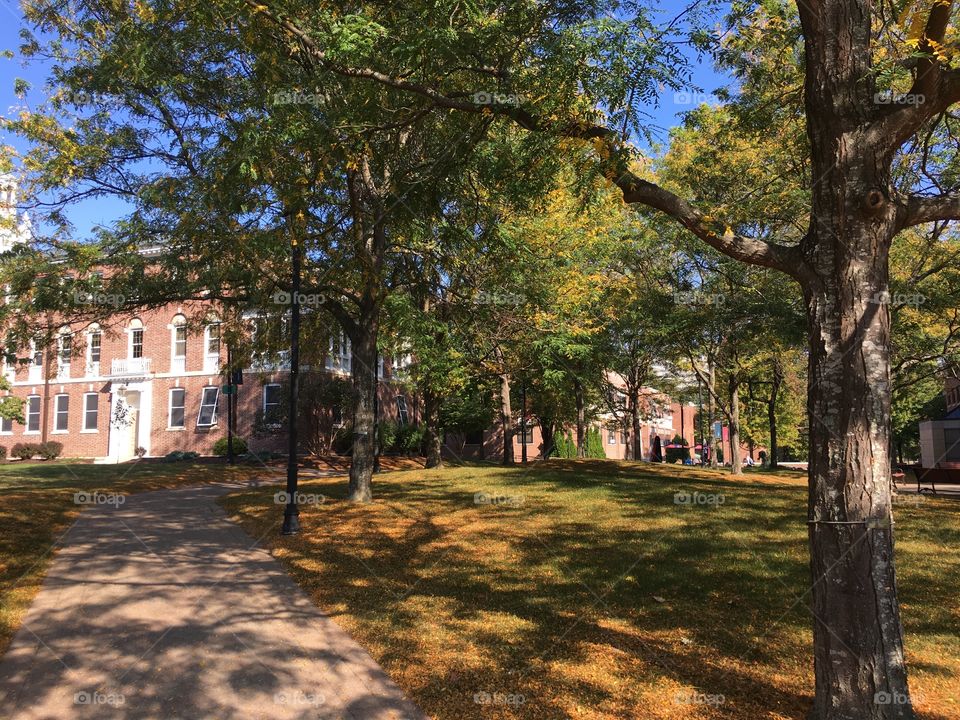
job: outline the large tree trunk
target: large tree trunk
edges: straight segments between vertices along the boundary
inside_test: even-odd
[[[514,433],[512,413],[511,394],[511,379],[509,374],[505,373],[500,376],[501,383],[500,392],[500,401],[501,407],[500,411],[503,440],[503,452],[502,463],[505,465],[513,465],[515,460],[514,445]]]
[[[440,425],[440,400],[436,393],[426,389],[423,393],[424,405],[425,440],[426,452],[425,468],[438,468],[443,466],[442,449],[442,435]]]
[[[357,336],[352,339],[351,369],[352,373],[353,437],[351,465],[349,475],[349,500],[356,502],[366,502],[372,500],[372,476],[374,467],[375,395],[377,388],[377,358],[376,353],[378,329],[378,311],[360,319]]]
[[[774,357],[773,362],[773,373],[771,390],[768,402],[768,418],[770,441],[770,447],[768,448],[769,470],[776,470],[778,467],[778,446],[776,408],[780,388],[783,378],[783,374],[781,365],[778,359]]]
[[[707,410],[708,414],[708,431],[710,458],[709,463],[710,467],[715,469],[719,467],[719,462],[717,454],[717,439],[715,436],[713,425],[716,415],[715,382],[715,369],[712,361],[708,361],[707,386],[708,406]]]
[[[742,470],[739,425],[740,424],[739,379],[732,375],[729,381],[729,402],[730,406],[729,423],[729,433],[731,473],[735,475],[742,474]]]
[[[576,423],[576,449],[578,458],[584,458],[586,455],[586,430],[585,407],[584,391],[582,383],[576,379],[574,383],[575,391],[575,397],[577,418]]]
[[[555,423],[553,419],[542,417],[538,418],[541,429],[542,442],[541,445],[541,459],[545,459],[549,458],[554,449],[553,443],[555,427]]]
[[[629,389],[629,396],[628,400],[631,430],[630,444],[632,460],[642,460],[642,436],[640,410],[640,397],[639,388],[633,387]]]

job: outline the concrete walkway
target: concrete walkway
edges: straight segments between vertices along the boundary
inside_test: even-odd
[[[0,716],[3,720],[107,718],[166,720],[326,719],[387,720],[425,720],[425,716],[407,700],[369,655],[330,619],[317,610],[277,562],[258,543],[225,517],[214,498],[241,486],[221,485],[129,495],[118,507],[102,505],[84,511],[65,538],[40,591],[0,665]]]

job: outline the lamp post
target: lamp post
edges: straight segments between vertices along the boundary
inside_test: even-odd
[[[379,415],[379,391],[380,387],[379,358],[379,349],[374,354],[375,384],[373,403],[373,468],[372,472],[377,473],[381,472],[380,457]]]
[[[521,430],[521,451],[522,463],[526,464],[528,459],[527,454],[526,432],[527,424],[526,399],[526,390],[525,379],[521,385],[521,422],[520,426]]]
[[[300,309],[299,304],[302,248],[295,237],[292,242],[292,262],[290,342],[290,393],[288,423],[288,454],[286,494],[287,498],[281,535],[294,535],[300,532],[299,511],[297,505],[298,470],[297,459],[297,436],[299,377],[299,355]]]

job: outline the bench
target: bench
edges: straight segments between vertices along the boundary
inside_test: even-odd
[[[939,466],[932,468],[924,468],[921,464],[896,466],[894,470],[894,479],[895,485],[898,478],[904,478],[907,471],[912,472],[917,480],[917,493],[930,492],[937,494],[937,484],[946,485],[960,485],[960,467],[954,466]],[[923,487],[922,484],[930,484],[929,488]]]

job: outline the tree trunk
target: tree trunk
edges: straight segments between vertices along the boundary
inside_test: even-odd
[[[579,380],[574,381],[577,419],[576,424],[576,432],[577,458],[583,458],[586,456],[586,430],[585,409],[584,390],[582,384]]]
[[[771,390],[768,402],[768,417],[770,441],[770,446],[768,452],[769,469],[774,470],[778,469],[778,444],[776,410],[776,403],[778,399],[780,387],[783,380],[783,374],[781,365],[778,359],[774,357],[773,364],[773,373]]]
[[[426,450],[426,468],[438,468],[443,466],[442,449],[442,434],[439,426],[440,408],[440,400],[436,393],[426,389],[423,393],[424,405],[425,442]]]
[[[642,460],[642,435],[640,411],[640,397],[639,388],[631,388],[629,400],[630,408],[631,436],[632,459],[637,460]]]
[[[514,445],[514,432],[512,415],[510,375],[505,373],[500,376],[501,383],[500,394],[501,411],[500,409],[503,439],[503,454],[502,463],[505,465],[513,465],[515,460]]]
[[[716,469],[719,465],[717,454],[717,439],[715,435],[713,425],[715,421],[716,413],[715,382],[715,370],[712,361],[709,361],[707,378],[708,402],[708,419],[709,425],[708,430],[710,457],[709,463],[711,468]]]
[[[739,386],[739,379],[732,375],[729,381],[729,401],[730,405],[729,424],[729,434],[731,474],[738,475],[742,474],[742,470],[739,427],[740,419]]]
[[[372,477],[374,466],[374,412],[377,383],[377,363],[376,356],[379,312],[375,311],[360,319],[357,335],[352,341],[351,370],[352,374],[353,432],[352,454],[349,478],[349,500],[355,502],[366,502],[372,500]]]
[[[551,419],[540,417],[539,422],[541,428],[542,440],[541,458],[545,460],[549,458],[554,449],[553,441],[555,425],[554,421]]]

